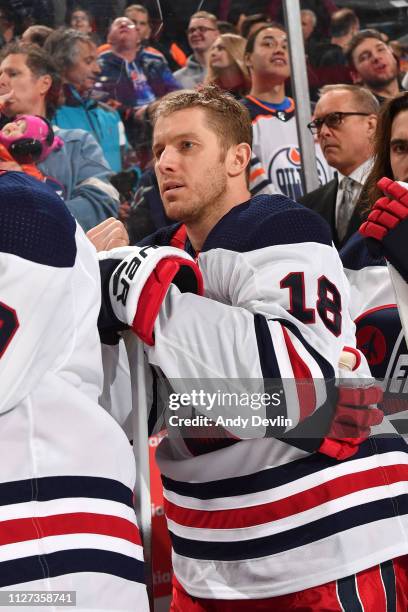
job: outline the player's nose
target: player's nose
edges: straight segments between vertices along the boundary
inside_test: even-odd
[[[161,153],[159,158],[157,161],[156,165],[160,172],[164,174],[175,170],[177,166],[177,154],[174,148],[166,147]]]

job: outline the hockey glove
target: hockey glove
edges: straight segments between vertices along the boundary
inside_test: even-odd
[[[378,186],[385,195],[377,200],[370,213],[366,222],[361,225],[359,232],[367,239],[367,245],[371,254],[376,257],[383,256],[397,269],[408,283],[408,184],[396,182],[384,177],[378,182]]]
[[[334,415],[330,429],[319,448],[319,452],[338,460],[343,460],[352,456],[357,452],[359,447],[370,435],[372,426],[379,425],[382,421],[384,416],[383,411],[373,406],[382,400],[383,392],[379,386],[374,385],[366,387],[351,387],[340,385],[338,389],[338,397]]]
[[[154,345],[154,325],[161,306],[171,283],[175,284],[181,292],[190,292],[203,295],[203,282],[201,273],[195,261],[183,250],[172,247],[147,246],[142,248],[138,247],[123,247],[100,253],[102,280],[103,299],[108,300],[108,313],[102,308],[98,323],[100,327],[106,327],[112,324],[112,318],[118,325],[117,329],[129,327],[148,345]],[[106,324],[107,317],[111,322]]]

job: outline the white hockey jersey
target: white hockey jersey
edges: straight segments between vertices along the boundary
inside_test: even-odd
[[[399,436],[369,438],[352,458],[341,463],[320,453],[307,451],[298,436],[303,423],[311,423],[318,411],[327,409],[325,404],[344,344],[353,348],[355,329],[349,315],[349,289],[337,251],[333,248],[329,230],[319,216],[282,196],[258,196],[228,212],[211,231],[197,259],[204,278],[205,297],[180,293],[174,286],[169,290],[155,325],[155,346],[146,348],[148,361],[169,380],[181,403],[181,393],[190,392],[189,417],[210,416],[215,423],[219,416],[250,416],[253,406],[228,406],[217,400],[211,407],[193,404],[192,381],[200,388],[230,392],[239,380],[243,391],[248,383],[279,381],[286,398],[277,409],[262,411],[263,417],[279,414],[287,419],[275,433],[280,439],[269,437],[267,425],[245,438],[245,424],[228,421],[223,429],[227,439],[220,439],[208,423],[203,423],[203,436],[194,436],[193,421],[173,424],[170,417],[180,412],[168,407],[165,417],[170,435],[161,442],[156,457],[162,474],[166,514],[173,547],[173,568],[178,581],[191,596],[216,599],[266,598],[295,592],[349,575],[408,552],[408,447]],[[173,241],[175,228],[167,228],[146,240],[145,244],[167,245]],[[396,432],[387,422],[382,429]],[[363,357],[361,371],[368,371]]]
[[[401,325],[393,287],[385,259],[381,257],[373,257],[368,251],[365,239],[356,233],[348,242],[340,253],[351,288],[351,314],[356,324],[356,335],[358,347],[365,355],[373,375],[382,383],[384,390],[384,399],[383,408],[399,431],[408,436],[408,351]]]
[[[2,392],[0,398],[0,590],[76,591],[76,610],[134,611],[137,600],[139,610],[149,610],[144,582],[143,553],[132,503],[135,477],[134,455],[122,430],[97,403],[102,381],[100,345],[96,324],[100,306],[100,280],[95,250],[60,199],[48,187],[20,172],[0,175],[0,377]],[[39,610],[57,609],[58,601],[54,607],[35,607]]]
[[[280,110],[271,109],[253,96],[246,96],[242,101],[249,111],[252,119],[253,143],[253,153],[260,162],[265,170],[267,179],[274,187],[277,193],[282,193],[296,201],[303,195],[301,177],[301,160],[297,132],[294,101],[290,98],[285,98],[286,106]],[[318,144],[316,144],[316,156],[317,168],[320,184],[325,184],[333,178],[333,170],[327,163]],[[253,181],[257,176],[251,172],[250,188],[253,193]]]

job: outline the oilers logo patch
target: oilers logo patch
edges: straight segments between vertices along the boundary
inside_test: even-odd
[[[299,148],[295,146],[286,146],[277,150],[272,158],[268,168],[268,173],[270,181],[285,195],[294,200],[299,199],[303,194],[301,178],[301,158]],[[317,167],[320,184],[325,184],[329,179],[327,172],[320,159],[316,157],[317,163]]]

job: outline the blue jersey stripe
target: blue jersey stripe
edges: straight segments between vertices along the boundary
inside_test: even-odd
[[[395,508],[398,507],[398,516],[408,514],[408,494],[404,494],[392,499],[384,499],[356,506],[339,512],[299,527],[266,537],[240,541],[221,541],[211,542],[191,540],[177,536],[170,532],[173,547],[176,553],[190,558],[207,560],[232,561],[244,560],[273,555],[298,548],[356,527],[362,526],[396,516]]]
[[[383,582],[386,599],[387,606],[386,607],[387,612],[397,612],[396,580],[395,572],[394,570],[393,561],[389,559],[389,561],[381,563],[380,566],[381,577]]]
[[[360,602],[358,595],[356,581],[356,575],[351,575],[337,580],[337,590],[339,602],[340,602],[344,611],[351,612],[364,612],[363,608]]]
[[[119,553],[97,549],[79,549],[77,550],[65,550],[38,556],[32,556],[0,562],[0,588],[41,579],[48,578],[83,572],[92,572],[110,574],[134,582],[144,583],[144,565],[142,561]]]
[[[10,482],[0,483],[0,506],[37,501],[43,502],[58,499],[79,497],[101,499],[122,503],[132,508],[132,490],[119,482],[111,479],[97,477],[79,476],[54,476]]]
[[[162,475],[163,486],[168,490],[177,494],[202,500],[237,496],[250,494],[273,489],[334,466],[339,465],[337,460],[320,453],[314,453],[307,456],[277,467],[263,470],[253,474],[208,482],[190,483],[177,481]],[[399,437],[388,438],[378,437],[374,441],[369,439],[362,444],[356,454],[342,463],[394,451],[408,452],[408,447],[404,440]]]

